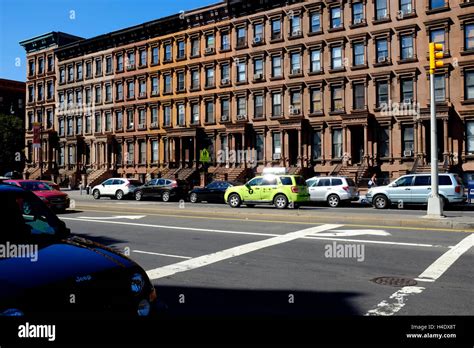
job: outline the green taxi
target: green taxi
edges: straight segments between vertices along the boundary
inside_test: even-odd
[[[291,205],[296,208],[302,203],[309,201],[309,195],[307,186],[303,177],[298,175],[284,175],[267,174],[255,177],[242,186],[232,186],[227,189],[224,196],[225,201],[233,208],[238,208],[242,203],[251,208],[257,204],[266,204],[273,205],[279,209],[283,209]]]

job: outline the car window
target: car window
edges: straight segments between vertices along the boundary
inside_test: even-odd
[[[318,180],[308,180],[306,183],[308,187],[310,187],[314,185],[317,181]]]
[[[226,189],[231,186],[232,186],[232,184],[228,182],[223,182],[221,183],[221,187],[222,189]]]
[[[165,180],[163,179],[158,179],[156,186],[157,185],[161,186],[165,185]]]
[[[431,180],[430,176],[426,175],[422,175],[424,176],[419,176],[415,177],[414,184],[414,186],[429,186],[431,181],[430,178]]]
[[[20,182],[20,186],[25,189],[27,190],[34,191],[49,191],[53,190],[50,186],[45,183],[41,182]]]
[[[349,178],[346,178],[347,184],[352,187],[355,187],[356,185],[353,179]]]
[[[317,186],[319,187],[324,186],[330,186],[331,182],[331,180],[329,179],[320,179],[318,182]]]
[[[153,186],[151,185],[156,185],[157,181],[157,179],[154,179],[149,181],[148,180],[147,185]]]
[[[206,187],[209,189],[215,189],[219,187],[219,183],[217,182],[213,182],[211,183]]]
[[[439,178],[439,185],[448,186],[452,185],[452,183],[451,178],[447,175],[440,175]]]
[[[262,177],[258,177],[256,178],[255,178],[249,181],[248,184],[250,186],[257,186],[261,184],[263,178]]]
[[[129,183],[133,186],[140,186],[143,184],[138,180],[129,180]],[[123,181],[122,182],[123,184]]]
[[[165,185],[167,186],[172,184],[172,181],[170,180],[165,180]]]
[[[123,180],[115,179],[112,184],[113,185],[121,185],[125,182]]]
[[[301,176],[296,176],[294,177],[295,183],[298,186],[306,186],[306,183],[303,177]]]
[[[397,186],[411,186],[412,181],[413,177],[414,176],[406,176],[401,178],[396,181]]]
[[[108,179],[110,180],[106,180],[104,183],[103,181],[103,185],[112,185],[114,180],[112,179]]]
[[[342,179],[332,179],[332,186],[336,186],[341,185],[343,184]]]
[[[263,179],[260,185],[264,186],[277,185],[278,181],[277,182],[277,177],[272,175],[273,176],[267,176],[263,177]]]
[[[282,177],[284,176],[280,177],[280,182],[281,180],[282,185],[292,185],[292,178],[290,177]]]

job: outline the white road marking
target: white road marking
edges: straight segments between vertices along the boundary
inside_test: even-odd
[[[174,264],[154,269],[147,271],[149,278],[153,280],[165,277],[179,273],[206,266],[220,261],[238,256],[272,246],[288,242],[305,236],[311,234],[322,232],[331,229],[340,227],[343,225],[329,224],[313,227],[312,227],[298,231],[263,240],[242,245],[210,254],[201,256]]]
[[[357,239],[339,238],[333,237],[335,238],[325,237],[319,237],[319,233],[318,235],[305,237],[303,238],[309,239],[313,239],[333,241],[354,242],[360,243],[363,244],[365,243],[370,244],[379,244],[394,245],[407,246],[424,247],[428,247],[432,248],[434,247],[438,247],[449,248],[441,245],[425,244],[416,243],[400,242],[387,241],[369,240]]]
[[[101,217],[91,217],[83,216],[79,217],[79,219],[84,220],[109,220],[122,219],[137,220],[145,217],[147,216],[137,215],[124,215],[122,216]]]
[[[387,236],[391,235],[390,233],[385,231],[386,230],[364,229],[352,229],[348,230],[334,230],[329,232],[323,233],[318,235],[326,237],[346,237],[362,235],[370,235],[383,236]]]
[[[151,252],[136,250],[131,250],[136,253],[147,254],[162,256],[174,258],[189,259],[193,258],[192,257],[182,256],[169,254],[165,254],[161,253]]]
[[[449,268],[458,258],[472,247],[474,246],[474,233],[472,233],[446,252],[429,266],[425,271],[418,276],[417,280],[428,282],[433,282],[446,272]],[[382,301],[373,309],[369,310],[366,314],[368,316],[384,316],[393,315],[405,306],[407,297],[410,295],[422,293],[425,288],[416,286],[406,286],[396,292],[390,296],[389,301]]]

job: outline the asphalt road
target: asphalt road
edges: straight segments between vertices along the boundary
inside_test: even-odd
[[[248,213],[232,214],[233,210],[225,206],[205,211],[215,205],[167,203],[101,200],[96,202],[87,196],[71,195],[76,201],[76,208],[60,216],[71,229],[73,233],[125,251],[147,271],[157,289],[160,300],[168,306],[166,314],[178,317],[186,316],[227,315],[232,316],[265,315],[299,317],[363,315],[472,315],[474,308],[472,300],[472,285],[474,281],[474,236],[472,232],[437,229],[380,226],[375,222],[368,222],[364,225],[329,223],[320,224],[289,216],[296,214],[290,210],[280,212],[270,208],[247,208]],[[372,280],[379,277],[403,278],[395,285],[378,284]],[[390,214],[390,210],[381,212],[371,208],[340,208],[339,212],[371,209],[374,214]],[[321,211],[329,209],[323,206],[307,208]],[[423,214],[423,210],[407,210],[412,214]],[[473,214],[469,211],[452,211],[456,214]],[[216,209],[222,209],[227,215],[216,214]],[[258,212],[262,215],[255,219],[252,212]]]

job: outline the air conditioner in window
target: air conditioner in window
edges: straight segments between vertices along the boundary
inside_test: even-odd
[[[214,47],[208,47],[205,49],[205,53],[208,54],[213,53],[214,51]]]
[[[241,115],[237,115],[237,120],[243,120],[247,119],[247,115],[245,114],[239,114]]]
[[[146,92],[140,92],[139,96],[142,97],[146,97]]]
[[[273,159],[276,160],[280,160],[281,158],[281,153],[274,153],[273,155]]]
[[[298,108],[292,108],[290,111],[290,115],[299,115],[301,112],[302,111]]]
[[[222,115],[221,117],[221,121],[228,121],[228,117],[229,119],[228,115]]]
[[[154,128],[158,127],[158,122],[152,122],[151,125],[152,128]]]
[[[411,150],[405,150],[403,154],[404,154],[404,157],[412,157],[413,155],[413,151]]]
[[[225,78],[221,80],[222,85],[225,85],[230,84],[230,79],[226,78]]]
[[[296,30],[292,31],[292,36],[300,36],[301,34],[301,30]]]
[[[138,127],[140,128],[138,129],[144,129],[145,128],[145,124],[141,123],[141,125],[140,123]]]
[[[253,43],[256,44],[258,44],[263,42],[263,38],[261,36],[257,36],[253,39]]]
[[[301,74],[301,69],[292,69],[291,72],[292,75],[296,75]]]
[[[153,89],[155,90],[152,90],[152,95],[157,95],[158,94],[158,90],[157,89]]]
[[[384,63],[388,62],[388,57],[386,56],[380,56],[382,57],[378,57],[378,63]]]
[[[254,80],[261,80],[263,78],[263,74],[259,73],[254,75]]]
[[[135,68],[135,64],[127,64],[127,69],[130,69],[128,70],[133,69]]]
[[[355,25],[363,23],[363,19],[361,18],[356,18],[355,17],[354,22]]]

